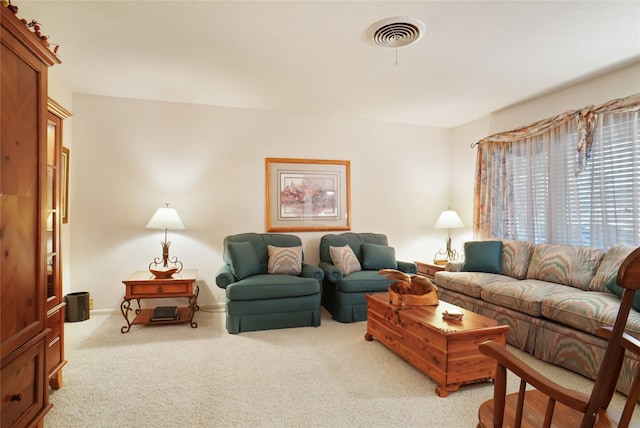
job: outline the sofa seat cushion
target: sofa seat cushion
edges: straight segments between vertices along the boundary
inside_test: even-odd
[[[336,282],[336,291],[346,293],[380,292],[388,290],[388,286],[392,281],[378,274],[378,271],[370,270],[364,270],[362,271],[357,271],[345,276]]]
[[[542,303],[542,315],[546,318],[581,331],[596,335],[596,328],[613,325],[619,308],[620,300],[617,296],[607,292],[585,291],[574,288],[564,293],[548,297]],[[632,308],[629,316],[626,329],[628,334],[640,339],[640,313]]]
[[[481,296],[482,300],[507,308],[513,309],[519,312],[536,317],[540,317],[542,313],[541,308],[543,299],[558,294],[564,293],[574,288],[566,286],[537,280],[513,280],[510,282],[495,282],[484,286],[481,290]]]
[[[273,299],[291,297],[296,297],[317,294],[321,291],[317,279],[287,275],[267,274],[262,274],[250,277],[229,285],[226,289],[227,298],[230,300],[252,300]]]
[[[513,282],[514,278],[498,274],[478,272],[454,272],[442,271],[435,274],[435,283],[437,286],[473,297],[480,298],[482,289],[484,286],[498,282]]]

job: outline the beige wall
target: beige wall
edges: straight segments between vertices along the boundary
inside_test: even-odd
[[[448,197],[449,130],[240,109],[135,100],[76,94],[73,99],[74,117],[73,169],[70,214],[72,221],[71,245],[72,285],[74,291],[91,291],[97,308],[118,308],[123,294],[121,280],[134,270],[145,269],[153,258],[160,255],[162,232],[145,229],[145,225],[157,208],[168,202],[178,210],[186,227],[186,231],[170,232],[171,254],[179,257],[187,267],[199,269],[201,305],[213,305],[224,301],[223,291],[214,284],[215,273],[222,264],[222,242],[225,235],[243,232],[265,232],[265,157],[280,157],[322,159],[345,159],[351,161],[351,220],[353,232],[384,232],[402,260],[429,260],[446,235],[432,228]],[[320,233],[300,233],[307,261],[317,264]]]
[[[464,241],[471,239],[475,153],[470,144],[492,133],[516,127],[567,110],[640,92],[640,63],[622,70],[502,111],[455,129],[439,129],[241,109],[146,101],[77,94],[69,100],[62,84],[58,88],[59,102],[72,111],[72,141],[65,136],[65,144],[71,148],[70,223],[62,230],[69,239],[68,280],[65,291],[90,291],[98,309],[118,309],[124,290],[121,280],[132,271],[145,268],[160,251],[161,232],[143,228],[156,209],[167,202],[177,209],[188,229],[170,233],[171,254],[179,257],[188,268],[199,268],[200,305],[216,305],[224,302],[224,292],[215,285],[215,273],[222,263],[222,240],[227,234],[265,231],[265,197],[264,158],[269,157],[324,159],[346,159],[351,161],[352,231],[386,233],[401,260],[429,260],[443,244],[448,232],[432,229],[438,214],[447,207],[457,210],[467,227],[452,231],[454,247],[461,249]],[[317,263],[320,233],[300,233],[308,262]]]

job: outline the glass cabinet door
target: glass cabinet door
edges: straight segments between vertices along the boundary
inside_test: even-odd
[[[46,222],[45,238],[46,242],[46,293],[47,326],[50,330],[47,341],[46,369],[49,375],[49,385],[56,390],[62,386],[62,368],[66,363],[64,355],[64,337],[65,303],[62,293],[62,279],[61,226],[64,221],[63,217],[66,212],[63,197],[66,190],[66,174],[68,165],[63,162],[64,159],[68,162],[68,156],[64,158],[63,153],[69,153],[63,146],[62,139],[63,120],[72,114],[50,99],[48,105],[49,111],[47,117],[47,143],[46,147],[47,183],[45,206]]]
[[[58,303],[62,301],[60,282],[60,273],[58,251],[59,253],[60,229],[60,200],[59,189],[61,150],[61,118],[50,112],[49,111],[47,125],[47,172],[46,225],[47,295],[47,301],[54,301]]]

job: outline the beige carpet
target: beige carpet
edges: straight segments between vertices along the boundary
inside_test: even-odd
[[[492,395],[492,385],[488,383],[465,386],[445,399],[435,395],[435,383],[378,342],[365,342],[366,322],[344,324],[333,321],[324,310],[321,326],[245,333],[230,336],[224,328],[224,313],[200,311],[196,316],[199,327],[193,330],[186,324],[158,326],[134,326],[128,334],[119,333],[124,321],[120,313],[92,314],[90,320],[65,324],[67,365],[63,372],[63,387],[49,395],[54,407],[45,419],[45,427],[65,428],[80,427],[342,427],[475,427],[477,406]],[[588,392],[593,383],[580,376],[535,360],[525,355],[525,359],[561,383]],[[615,406],[621,408],[620,397],[616,397]],[[518,387],[512,379],[512,391]]]

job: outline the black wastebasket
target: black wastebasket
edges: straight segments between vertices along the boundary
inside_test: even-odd
[[[64,298],[66,303],[65,314],[65,322],[74,322],[83,321],[89,319],[89,292],[76,292],[65,295]]]

